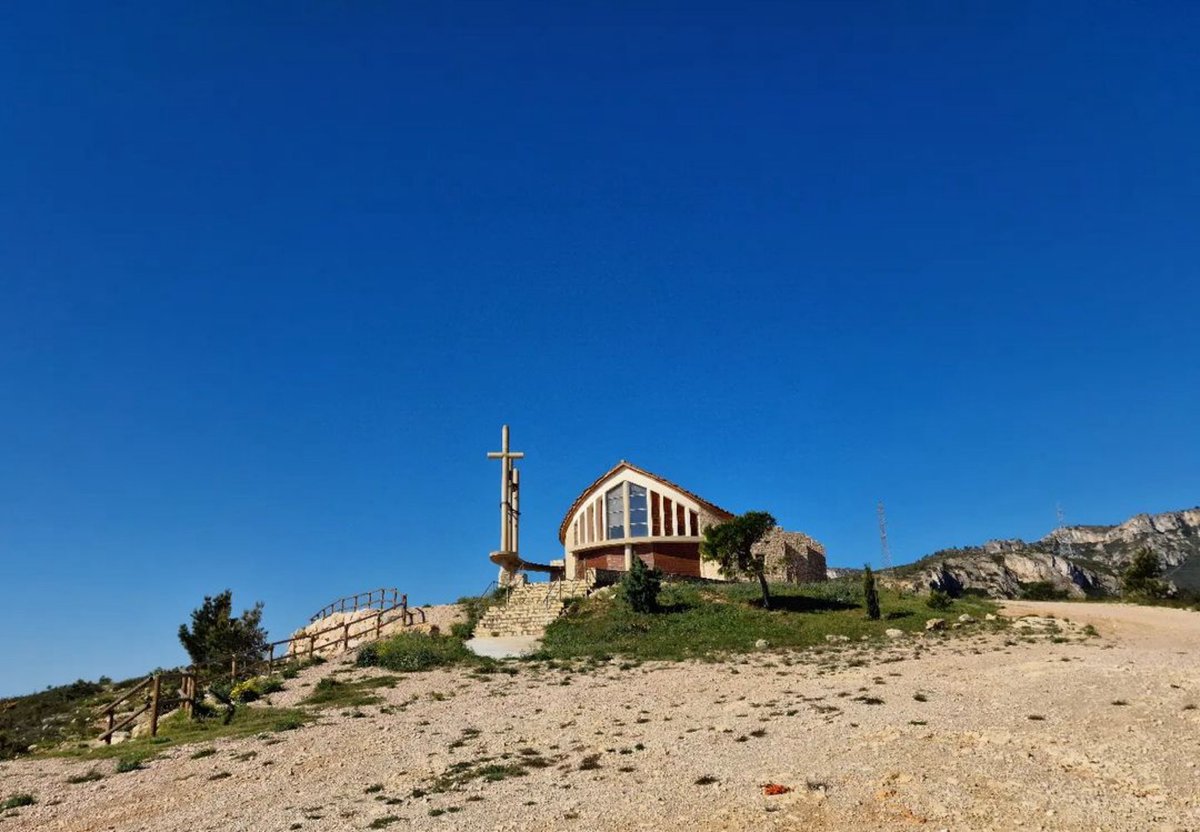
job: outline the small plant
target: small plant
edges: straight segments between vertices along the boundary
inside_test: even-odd
[[[256,676],[243,681],[232,687],[229,694],[231,699],[238,702],[246,703],[255,701],[266,695],[283,690],[283,681],[281,677],[271,676]]]
[[[634,556],[631,568],[621,580],[620,595],[635,613],[654,613],[659,607],[658,597],[661,590],[662,574],[661,570],[648,568],[640,557]]]
[[[863,588],[865,599],[865,604],[868,616],[872,620],[879,620],[881,616],[879,597],[877,589],[875,576],[869,564],[864,566],[863,577]]]
[[[141,759],[136,757],[123,757],[118,759],[115,771],[119,774],[138,770],[143,768]]]
[[[601,766],[599,762],[600,758],[600,754],[589,754],[583,758],[579,765],[579,770],[583,771],[599,769]]]
[[[215,755],[217,752],[215,748],[209,747],[200,749],[190,755],[190,759],[200,759]]]
[[[695,780],[693,784],[701,786],[714,784],[719,782],[719,779],[710,775],[703,775]]]
[[[953,603],[952,597],[946,592],[935,588],[931,589],[925,603],[930,609],[939,610],[939,611],[949,609]]]
[[[37,802],[33,794],[25,793],[18,793],[10,796],[0,803],[0,811],[5,811],[21,807],[32,805]]]
[[[400,820],[399,817],[392,815],[387,815],[374,820],[369,824],[369,828],[374,829],[379,829],[384,828]],[[433,809],[429,814],[433,815]]]

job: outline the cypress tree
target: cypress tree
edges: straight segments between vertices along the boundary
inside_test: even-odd
[[[866,607],[869,618],[873,620],[880,620],[881,614],[875,576],[870,566],[865,564],[863,576],[863,583]]]

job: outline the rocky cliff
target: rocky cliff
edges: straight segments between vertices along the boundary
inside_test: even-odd
[[[1019,597],[1031,583],[1046,584],[1073,597],[1113,595],[1120,593],[1120,574],[1140,548],[1147,547],[1158,553],[1165,570],[1164,578],[1178,589],[1200,591],[1200,507],[1181,511],[1136,516],[1116,526],[1078,526],[1061,528],[1034,543],[1016,539],[990,541],[980,546],[942,550],[909,565],[897,568],[893,580],[909,589],[940,588],[956,594],[964,590],[981,591],[996,597]]]

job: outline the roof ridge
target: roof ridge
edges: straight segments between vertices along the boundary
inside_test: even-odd
[[[617,464],[608,470],[584,489],[567,510],[559,529],[559,542],[565,544],[567,527],[568,523],[578,508],[592,492],[596,490],[602,483],[623,468],[627,468],[650,478],[693,499],[718,513],[732,517],[734,514],[710,501],[668,479],[621,459]]]

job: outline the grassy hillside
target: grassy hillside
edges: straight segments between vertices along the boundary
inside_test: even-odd
[[[96,683],[82,680],[29,695],[0,700],[0,759],[7,759],[27,751],[31,746],[46,747],[77,738],[94,738],[96,732],[94,710],[114,700],[144,677],[137,678],[115,683],[105,678]]]
[[[978,617],[994,610],[994,605],[980,598],[956,599],[948,610],[933,610],[921,598],[881,589],[882,620],[870,621],[863,608],[861,585],[851,579],[804,585],[772,585],[772,610],[763,610],[759,604],[757,584],[714,585],[666,584],[660,600],[664,610],[650,614],[633,613],[614,597],[590,597],[548,628],[542,649],[555,658],[616,655],[640,659],[677,660],[751,651],[758,639],[765,639],[772,647],[803,648],[826,643],[826,635],[843,635],[853,639],[882,637],[888,627],[908,631],[923,630],[928,619],[955,617],[967,612]]]

